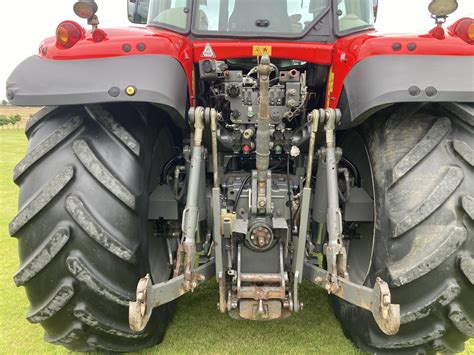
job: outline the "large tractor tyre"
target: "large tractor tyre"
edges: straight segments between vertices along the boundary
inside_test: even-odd
[[[20,186],[19,213],[10,224],[10,234],[18,239],[21,266],[13,278],[17,286],[25,286],[30,305],[27,318],[31,323],[40,323],[45,330],[45,340],[78,351],[132,351],[152,346],[162,341],[170,315],[171,306],[165,305],[155,310],[147,328],[141,333],[132,333],[128,325],[128,305],[134,298],[138,279],[151,271],[156,283],[168,279],[170,272],[165,242],[150,236],[147,215],[152,165],[167,160],[166,151],[170,144],[163,135],[163,118],[151,108],[126,104],[104,106],[66,107],[46,109],[28,123],[26,131],[30,143],[26,156],[14,169],[14,180]],[[150,261],[148,251],[152,246],[155,254]],[[161,146],[160,150],[154,149],[157,144]],[[153,157],[154,150],[159,156]]]
[[[365,146],[356,148],[366,153],[373,178],[365,172],[366,180],[372,180],[375,199],[375,219],[373,232],[370,237],[374,244],[366,243],[367,254],[357,247],[349,249],[349,270],[360,270],[362,266],[368,265],[367,276],[359,282],[372,287],[376,278],[380,277],[388,282],[392,293],[392,302],[401,305],[401,329],[395,336],[387,336],[380,331],[371,314],[336,298],[332,298],[333,306],[345,333],[359,348],[371,353],[415,353],[458,352],[463,350],[465,340],[474,337],[474,168],[474,107],[463,105],[431,106],[408,105],[383,112],[361,128],[360,135]],[[355,240],[350,243],[355,246],[363,240],[364,236],[359,241]],[[369,264],[365,259],[364,255],[369,255]]]

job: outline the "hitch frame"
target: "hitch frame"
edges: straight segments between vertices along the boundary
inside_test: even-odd
[[[286,300],[286,278],[283,265],[283,252],[280,245],[280,274],[242,274],[240,270],[240,246],[239,244],[237,283],[237,300],[233,300],[231,292],[227,290],[225,277],[223,236],[230,235],[229,222],[221,227],[222,212],[220,208],[220,184],[217,151],[217,120],[220,114],[213,109],[200,107],[191,108],[189,115],[191,123],[194,123],[194,131],[188,196],[183,214],[182,229],[183,238],[177,250],[176,265],[173,278],[168,281],[153,285],[150,274],[139,280],[136,293],[136,301],[129,304],[129,322],[131,330],[135,332],[142,332],[148,323],[154,308],[168,303],[193,290],[205,280],[217,275],[219,286],[219,297],[218,310],[223,313],[232,311],[238,304],[238,299],[258,300],[257,313],[254,312],[255,302],[249,301],[243,305],[247,319],[265,318],[265,307],[271,307],[274,299],[286,301],[281,306],[296,313],[304,307],[299,301],[299,284],[305,278],[340,298],[363,309],[370,311],[380,329],[387,335],[395,335],[400,327],[400,305],[391,303],[391,294],[387,283],[378,277],[375,281],[374,289],[351,282],[347,270],[347,259],[346,250],[342,241],[342,217],[339,205],[337,181],[337,163],[335,137],[335,131],[342,115],[338,109],[313,110],[309,117],[311,125],[311,132],[306,182],[302,195],[302,210],[294,258],[291,267],[293,274],[293,294]],[[305,249],[309,224],[312,167],[317,133],[323,123],[326,136],[326,148],[323,154],[326,162],[327,193],[328,197],[327,220],[329,239],[323,250],[328,262],[328,271],[305,261]],[[205,121],[211,124],[213,179],[212,198],[214,249],[214,258],[195,270],[195,235],[199,213],[197,202],[197,189],[201,162],[204,157],[202,142],[202,137]],[[261,187],[258,170],[254,173],[253,190],[260,192],[253,197],[252,211],[257,214],[261,212],[258,208]],[[252,283],[264,281],[278,282],[281,286],[268,288],[256,287],[241,288],[242,280]],[[267,190],[265,198],[271,202],[271,192]],[[270,205],[262,204],[261,209],[267,211]],[[263,299],[269,299],[268,304],[263,305]],[[271,186],[271,181],[265,181],[266,185]],[[262,292],[270,292],[266,296]],[[260,158],[266,158],[262,153]]]

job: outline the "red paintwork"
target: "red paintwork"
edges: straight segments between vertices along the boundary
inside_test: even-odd
[[[163,31],[155,28],[130,27],[128,28],[104,29],[106,33],[106,39],[98,43],[93,41],[92,31],[87,31],[84,40],[80,41],[73,47],[69,49],[64,49],[56,45],[56,41],[55,37],[48,38],[42,42],[39,50],[41,56],[46,59],[61,60],[85,60],[89,59],[100,58],[154,54],[162,54],[175,58],[180,62],[184,69],[188,78],[188,85],[192,106],[194,102],[193,73],[193,63],[192,58],[193,52],[193,48],[191,43],[187,37],[167,31]],[[127,53],[122,49],[125,44],[130,45],[131,51]],[[138,44],[145,44],[145,50],[139,51],[137,47]]]
[[[312,62],[318,64],[330,65],[332,60],[333,44],[307,43],[296,42],[248,41],[237,41],[196,41],[193,43],[194,49],[194,57],[196,62],[203,58],[201,56],[207,43],[211,43],[213,49],[216,55],[216,59],[222,60],[229,58],[247,58],[252,57],[252,50],[254,45],[272,45],[272,57],[284,59],[292,59]]]
[[[207,43],[211,44],[217,59],[245,57],[252,57],[252,50],[254,45],[272,45],[272,56],[277,58],[296,59],[324,65],[330,65],[334,76],[334,81],[329,80],[327,107],[337,107],[345,79],[352,67],[362,60],[370,56],[391,55],[401,55],[406,56],[419,55],[474,56],[474,45],[470,45],[451,33],[447,32],[445,38],[441,40],[434,37],[429,33],[422,35],[382,35],[372,31],[352,35],[338,39],[335,43],[329,44],[288,41],[215,40],[193,40],[183,35],[152,27],[129,27],[131,28],[105,29],[107,37],[104,41],[97,43],[93,41],[91,31],[87,31],[84,39],[80,41],[71,49],[62,49],[56,46],[55,38],[46,39],[40,46],[40,55],[46,59],[63,60],[73,60],[135,55],[162,54],[176,58],[182,65],[188,78],[191,105],[195,105],[194,94],[194,63],[199,61],[204,48]],[[417,47],[412,52],[408,50],[408,43],[414,43]],[[131,51],[127,53],[122,49],[124,44],[131,45]],[[137,45],[142,43],[147,46],[143,52],[138,50]],[[401,49],[396,51],[391,47],[395,43],[400,43]]]
[[[367,57],[385,55],[394,55],[411,56],[416,55],[459,56],[474,56],[474,47],[468,44],[459,38],[447,35],[443,40],[437,39],[428,34],[424,35],[382,35],[375,32],[359,34],[339,39],[335,46],[332,67],[334,74],[334,86],[332,90],[328,90],[328,101],[327,106],[336,108],[343,88],[344,80],[352,68],[359,62]],[[399,43],[401,47],[400,51],[395,51],[391,48],[394,43]],[[408,50],[408,43],[414,43],[417,49],[413,51]]]

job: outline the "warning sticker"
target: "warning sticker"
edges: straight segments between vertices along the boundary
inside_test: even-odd
[[[201,55],[201,57],[209,58],[213,58],[216,57],[215,53],[210,43],[207,43]]]
[[[272,46],[268,46],[254,45],[252,50],[253,56],[262,56],[265,54],[272,56]]]

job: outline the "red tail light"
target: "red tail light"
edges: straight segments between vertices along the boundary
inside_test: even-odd
[[[443,28],[444,27],[436,26],[429,32],[429,36],[430,35],[435,38],[440,40],[444,40],[445,38],[445,32]]]
[[[100,29],[95,29],[92,34],[92,38],[94,42],[99,43],[97,42],[101,42],[105,40],[107,36],[106,32]]]
[[[470,44],[474,44],[474,19],[468,18],[463,18],[458,21],[448,28],[450,34],[454,35],[460,38],[466,42]]]
[[[84,37],[84,30],[78,23],[71,21],[64,21],[57,27],[56,34],[57,45],[63,48],[67,49],[73,47],[78,41]]]

